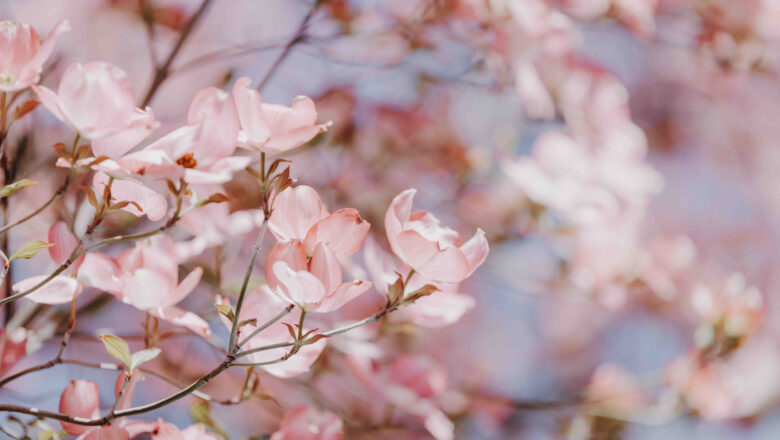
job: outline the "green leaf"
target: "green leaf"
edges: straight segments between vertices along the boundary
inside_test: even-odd
[[[27,179],[22,179],[12,183],[0,188],[0,198],[9,196],[13,194],[20,189],[29,186],[36,185],[37,182]]]
[[[123,339],[119,337],[111,335],[103,335],[99,337],[104,344],[105,348],[109,355],[121,362],[128,368],[131,368],[132,364],[132,358],[128,343]]]
[[[152,348],[150,349],[144,349],[136,352],[132,354],[129,370],[132,374],[133,369],[137,367],[142,364],[152,360],[158,356],[162,349],[156,348]]]
[[[9,259],[9,261],[13,261],[19,259],[29,259],[33,257],[42,249],[47,248],[53,246],[52,244],[42,241],[38,240],[34,240],[28,242],[24,244],[13,253]]]

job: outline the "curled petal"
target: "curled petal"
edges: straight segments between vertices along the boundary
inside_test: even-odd
[[[105,156],[116,159],[122,156],[149,136],[153,130],[157,128],[160,124],[155,119],[151,107],[144,110],[135,108],[128,126],[117,132],[101,138],[94,139],[92,143],[92,150],[95,156]]]
[[[370,224],[361,218],[357,210],[352,208],[348,208],[337,211],[316,223],[306,234],[304,245],[307,255],[312,255],[317,244],[324,243],[340,258],[352,255],[359,249],[369,230]]]
[[[166,198],[137,181],[130,179],[122,179],[113,181],[111,188],[111,193],[113,198],[118,201],[131,201],[141,207],[141,212],[133,203],[121,208],[137,216],[141,216],[145,214],[151,221],[157,221],[162,219],[165,215],[167,211],[167,203]],[[99,172],[95,174],[93,182],[98,192],[102,193],[103,189],[108,182],[109,178],[104,172]]]
[[[268,140],[270,136],[270,130],[263,116],[262,105],[262,99],[259,92],[250,87],[251,79],[243,77],[237,80],[233,88],[233,92],[243,133],[242,140],[247,146],[256,148],[265,144]]]
[[[436,281],[451,282],[460,282],[468,276],[469,272],[468,260],[460,249],[453,247],[439,249],[438,243],[426,239],[415,231],[405,231],[398,236],[398,243],[408,264],[423,276]]]
[[[489,245],[484,232],[482,229],[478,229],[474,236],[461,246],[460,249],[462,251],[468,262],[468,275],[470,276],[485,260],[489,252]]]
[[[16,90],[29,86],[38,82],[44,64],[51,54],[58,39],[64,33],[71,30],[68,20],[62,20],[51,30],[36,52],[22,70],[19,79]]]
[[[325,218],[328,214],[323,207],[319,196],[313,188],[303,185],[286,189],[277,196],[273,203],[273,211],[269,221],[269,228],[279,240],[290,240],[295,239],[304,240],[310,228],[319,221]]]
[[[416,189],[407,189],[399,194],[392,200],[385,217],[385,227],[388,240],[393,252],[403,260],[405,260],[403,252],[398,243],[398,237],[404,230],[404,224],[409,221],[414,197],[416,193]]]

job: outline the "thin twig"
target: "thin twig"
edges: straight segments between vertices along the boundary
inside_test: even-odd
[[[159,88],[167,78],[172,64],[178,54],[197,23],[208,7],[212,0],[204,0],[198,9],[184,26],[174,47],[164,63],[160,66],[156,67],[153,81],[142,102],[141,107],[146,107],[151,101]]]

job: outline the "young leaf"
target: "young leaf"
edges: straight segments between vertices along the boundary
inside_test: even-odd
[[[215,193],[199,203],[198,205],[201,206],[206,205],[212,203],[219,203],[226,202],[230,200],[227,196],[221,193]]]
[[[131,368],[132,362],[132,358],[128,343],[126,341],[119,337],[111,335],[103,335],[99,337],[104,344],[106,350],[111,356],[124,364],[127,368]]]
[[[152,360],[158,356],[162,349],[156,348],[152,348],[150,349],[144,349],[136,352],[132,354],[131,358],[131,362],[129,368],[132,374],[133,369],[137,367],[142,364]]]
[[[215,304],[216,307],[220,313],[221,314],[226,317],[232,322],[234,321],[235,317],[232,309],[230,306],[221,304]]]
[[[35,109],[40,103],[40,101],[34,100],[29,100],[16,107],[11,117],[12,122],[22,118],[27,114]]]
[[[403,277],[398,273],[398,277],[394,284],[388,285],[388,300],[389,304],[393,305],[398,303],[402,297],[405,289]]]
[[[250,319],[244,320],[239,323],[239,329],[246,325],[251,325],[256,326],[257,324],[257,319],[255,318]]]
[[[13,194],[20,189],[29,186],[36,185],[37,182],[27,179],[23,179],[18,181],[17,181],[0,188],[0,198],[9,196]]]
[[[42,241],[38,240],[34,240],[28,242],[24,244],[13,253],[9,259],[9,261],[12,261],[23,258],[25,259],[29,259],[33,257],[42,249],[47,248],[53,246],[52,244]]]

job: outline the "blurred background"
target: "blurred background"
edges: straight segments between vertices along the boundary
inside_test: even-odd
[[[482,227],[491,243],[489,260],[458,291],[474,300],[441,305],[454,315],[430,327],[403,315],[390,322],[385,349],[394,356],[421,352],[447,380],[431,401],[453,424],[456,439],[771,439],[780,436],[780,317],[777,305],[780,219],[780,71],[780,2],[772,0],[322,0],[214,0],[209,3],[149,103],[165,134],[183,123],[190,100],[203,86],[229,87],[243,75],[262,83],[263,101],[288,105],[297,94],[314,98],[321,121],[333,120],[331,130],[286,156],[297,182],[316,187],[329,208],[354,207],[371,223],[373,240],[384,246],[383,217],[391,198],[408,187],[418,188],[416,205],[431,211],[466,238]],[[202,4],[200,0],[2,0],[2,17],[32,24],[42,35],[64,18],[73,29],[60,40],[41,83],[55,89],[62,71],[71,63],[99,60],[117,65],[129,74],[140,106],[154,85],[154,60],[164,61]],[[287,383],[264,373],[259,377],[270,398],[235,406],[211,405],[211,418],[234,438],[261,438],[278,424],[282,406],[313,399],[361,425],[350,429],[348,438],[433,438],[425,428],[385,426],[358,410],[361,397],[338,348],[329,348],[310,377]],[[250,230],[219,244],[196,241],[217,226],[205,216],[177,231],[183,273],[202,265],[212,286],[228,294],[240,280],[253,238]],[[48,165],[56,160],[51,145],[71,136],[50,114],[37,110],[12,136],[23,160],[17,172],[55,190],[62,178]],[[144,314],[118,302],[101,301],[99,292],[87,292],[70,356],[95,352],[96,334],[107,327],[128,336],[140,332]],[[1,393],[4,399],[55,408],[66,378],[83,377],[100,382],[108,403],[116,374],[64,365],[41,376],[29,376]],[[189,333],[171,332],[155,365],[189,383],[222,359],[205,341]],[[38,346],[23,361],[27,366],[46,361],[56,349],[62,309],[17,307]],[[25,229],[15,230],[9,240],[19,245],[84,203],[75,190]],[[213,289],[201,286],[185,305],[209,321],[218,341],[226,336],[213,305]],[[232,212],[258,207],[256,183],[238,178],[226,186]],[[147,416],[187,427],[198,413],[197,399],[187,399]],[[383,294],[372,292],[322,325],[365,316]],[[226,399],[245,377],[234,371],[206,387]],[[150,401],[170,393],[169,387],[148,383],[136,391],[136,402]],[[20,267],[19,279],[50,263],[44,258]],[[105,229],[133,227],[134,217],[118,215]],[[39,189],[24,202],[36,207],[51,193]],[[352,271],[368,273],[360,255]]]

